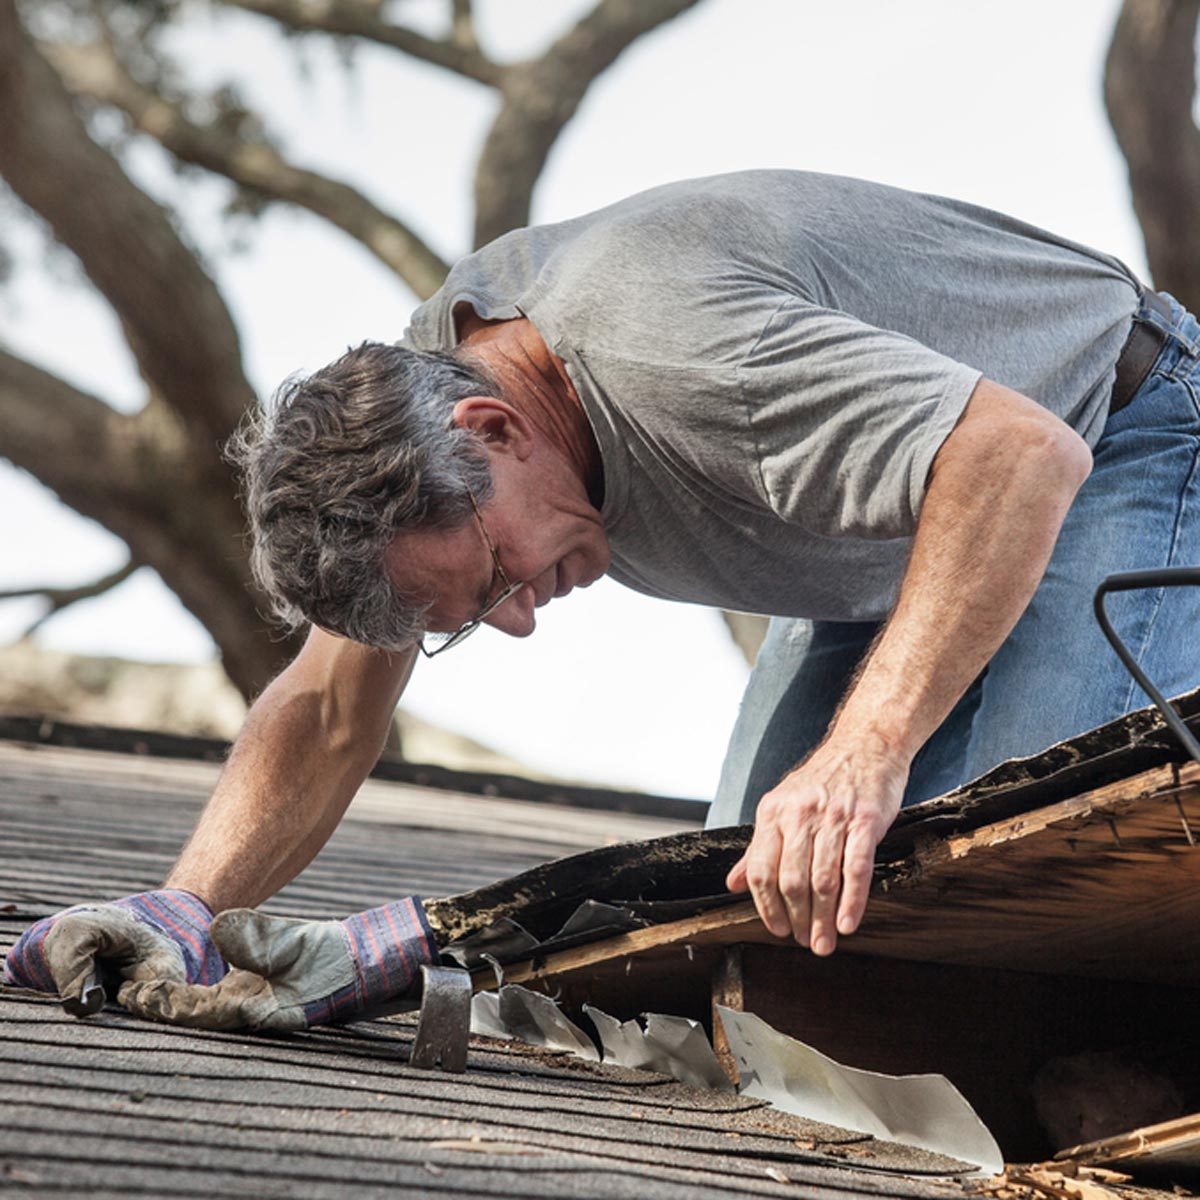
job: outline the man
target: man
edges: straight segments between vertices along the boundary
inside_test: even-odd
[[[457,264],[441,291],[418,310],[401,347],[363,345],[309,379],[290,384],[235,450],[245,472],[256,570],[288,623],[312,622],[306,647],[254,705],[213,798],[166,885],[217,910],[260,902],[297,874],[327,839],[378,754],[393,710],[419,654],[449,649],[483,621],[517,637],[533,632],[536,608],[606,574],[649,594],[775,616],[746,696],[709,824],[756,821],[751,847],[728,877],[732,891],[750,891],[767,927],[827,955],[865,911],[874,850],[901,806],[945,791],[1012,755],[1029,753],[1127,711],[1139,698],[1089,620],[1089,596],[1107,572],[1197,560],[1197,324],[1174,302],[1148,295],[1119,261],[978,207],[847,179],[769,170],[669,185],[567,223],[513,232]],[[1118,616],[1159,684],[1176,693],[1199,682],[1193,600],[1180,591],[1124,598]]]

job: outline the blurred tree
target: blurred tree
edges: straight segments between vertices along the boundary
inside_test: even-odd
[[[1196,100],[1196,47],[1200,0],[1124,0],[1107,55],[1104,90],[1109,119],[1128,166],[1133,205],[1141,227],[1154,286],[1167,290],[1194,312],[1200,310],[1200,134],[1194,115]]]
[[[238,334],[224,299],[173,215],[135,184],[120,163],[137,138],[156,140],[182,166],[227,178],[237,189],[236,209],[252,213],[270,204],[292,204],[323,218],[365,246],[419,298],[436,291],[448,266],[398,214],[385,210],[351,185],[290,161],[268,131],[266,116],[246,108],[234,86],[192,91],[161,45],[185,14],[180,0],[0,0],[0,176],[73,255],[119,319],[146,386],[146,404],[131,416],[0,348],[0,453],[127,542],[131,561],[105,578],[71,588],[20,589],[47,599],[47,616],[124,580],[137,565],[151,565],[213,636],[227,671],[244,695],[253,696],[297,648],[269,636],[241,547],[242,520],[219,448],[255,395],[243,372]],[[470,0],[447,0],[446,31],[435,38],[395,21],[389,0],[197,0],[204,8],[246,11],[293,34],[331,39],[348,51],[370,42],[497,92],[498,110],[477,159],[474,184],[475,246],[528,220],[532,192],[552,146],[596,78],[633,42],[694,5],[698,0],[604,0],[535,59],[498,63],[476,39]],[[1196,310],[1200,293],[1200,134],[1195,121],[1197,0],[1125,0],[1112,37],[1104,81],[1108,114],[1126,161],[1153,280]],[[725,614],[735,641],[752,662],[766,624],[762,618]]]
[[[127,175],[121,160],[138,138],[157,141],[179,163],[232,180],[243,212],[278,203],[299,206],[325,219],[366,247],[421,299],[434,293],[448,266],[399,215],[384,210],[351,185],[290,161],[269,133],[265,115],[248,109],[232,85],[200,93],[190,87],[163,45],[185,16],[185,0],[0,0],[0,177],[74,257],[117,316],[146,387],[145,407],[129,416],[51,373],[0,348],[0,453],[126,542],[131,564],[94,585],[42,590],[53,611],[123,580],[134,566],[150,565],[210,632],[229,676],[247,698],[259,691],[297,648],[270,635],[250,579],[235,488],[219,449],[256,397],[243,371],[239,334],[220,291],[171,213]],[[478,246],[528,221],[532,194],[551,148],[592,84],[634,41],[693,6],[698,0],[603,0],[534,59],[499,63],[477,41],[470,0],[446,0],[446,32],[435,38],[393,20],[388,0],[200,0],[204,7],[253,13],[290,34],[333,38],[348,53],[363,43],[379,45],[495,91],[499,107],[479,153],[474,180],[474,244]]]

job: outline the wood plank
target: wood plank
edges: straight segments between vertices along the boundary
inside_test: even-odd
[[[1139,802],[1152,797],[1179,794],[1200,781],[1200,763],[1154,768],[1127,779],[961,834],[951,835],[917,855],[917,859],[931,864],[943,860],[952,861],[983,850],[993,848],[1072,822],[1082,825],[1101,819],[1107,822],[1135,811]],[[1114,842],[1119,845],[1119,835],[1114,835]]]
[[[872,901],[860,932],[846,942],[847,950],[918,960],[1200,986],[1200,849],[1193,843],[1200,821],[1200,766],[1156,768],[1126,781],[918,849],[914,856],[891,872]]]
[[[736,935],[765,932],[751,901],[744,901],[682,920],[635,930],[595,942],[505,967],[505,982],[527,984],[588,969],[609,961],[625,959],[710,940],[722,943],[732,940],[749,940]],[[475,990],[486,990],[494,985],[494,976],[490,967],[474,972],[473,979]]]
[[[1163,1170],[1186,1170],[1193,1172],[1200,1167],[1200,1114],[1191,1114],[1174,1120],[1133,1130],[1123,1134],[1064,1150],[1056,1156],[1057,1160],[1099,1165],[1133,1168],[1150,1166]]]

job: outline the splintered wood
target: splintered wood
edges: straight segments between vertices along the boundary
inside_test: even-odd
[[[846,943],[849,950],[918,960],[1194,986],[1200,982],[1200,855],[1194,836],[1200,825],[1200,765],[1163,766],[1027,813],[921,846],[911,858],[887,871],[860,932]]]
[[[1195,1172],[1200,1166],[1200,1113],[1133,1130],[1127,1133],[1072,1148],[1062,1152],[1056,1157],[1069,1163],[1106,1164],[1126,1166],[1130,1169],[1149,1166],[1162,1170]]]
[[[1164,765],[1014,815],[1010,806],[988,824],[909,842],[891,861],[879,863],[864,923],[832,959],[820,959],[766,932],[748,898],[692,916],[505,966],[505,980],[550,990],[569,1005],[588,1001],[623,1019],[645,1010],[684,1013],[713,1026],[717,1051],[730,1075],[733,1065],[706,1005],[710,999],[738,1011],[753,1011],[779,1029],[850,1065],[892,1074],[947,1073],[1013,1158],[1039,1159],[1051,1149],[1035,1120],[1030,1087],[1042,1065],[1057,1056],[1113,1047],[1141,1037],[1182,1038],[1200,976],[1200,764]],[[1077,1161],[1009,1171],[991,1192],[999,1200],[1020,1197],[1096,1200],[1119,1194],[1121,1180],[1079,1164],[1200,1163],[1200,1117],[1165,1125],[1152,1157],[1145,1130],[1074,1152]],[[495,983],[490,968],[477,979],[483,987]]]
[[[1124,1194],[1111,1185],[1129,1182],[1130,1176],[1108,1170],[1060,1164],[1041,1163],[1024,1166],[1008,1166],[1004,1173],[978,1185],[979,1194],[1001,1200],[1114,1200],[1118,1200]]]

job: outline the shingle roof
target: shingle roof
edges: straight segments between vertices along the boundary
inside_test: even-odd
[[[411,1019],[390,1018],[281,1038],[200,1032],[145,1024],[114,1010],[76,1023],[47,997],[5,988],[0,994],[0,1039],[5,1068],[0,1084],[6,1136],[0,1149],[0,1186],[24,1195],[153,1196],[368,1196],[384,1194],[547,1197],[910,1196],[960,1196],[969,1190],[947,1162],[775,1112],[749,1099],[686,1087],[661,1077],[475,1039],[465,1076],[422,1072],[407,1066]],[[29,920],[80,900],[121,895],[157,884],[178,850],[216,776],[211,764],[0,743],[0,947],[6,950]],[[680,824],[653,818],[458,797],[373,781],[314,865],[269,905],[275,912],[332,917],[408,892],[455,893],[589,843],[659,834]]]

